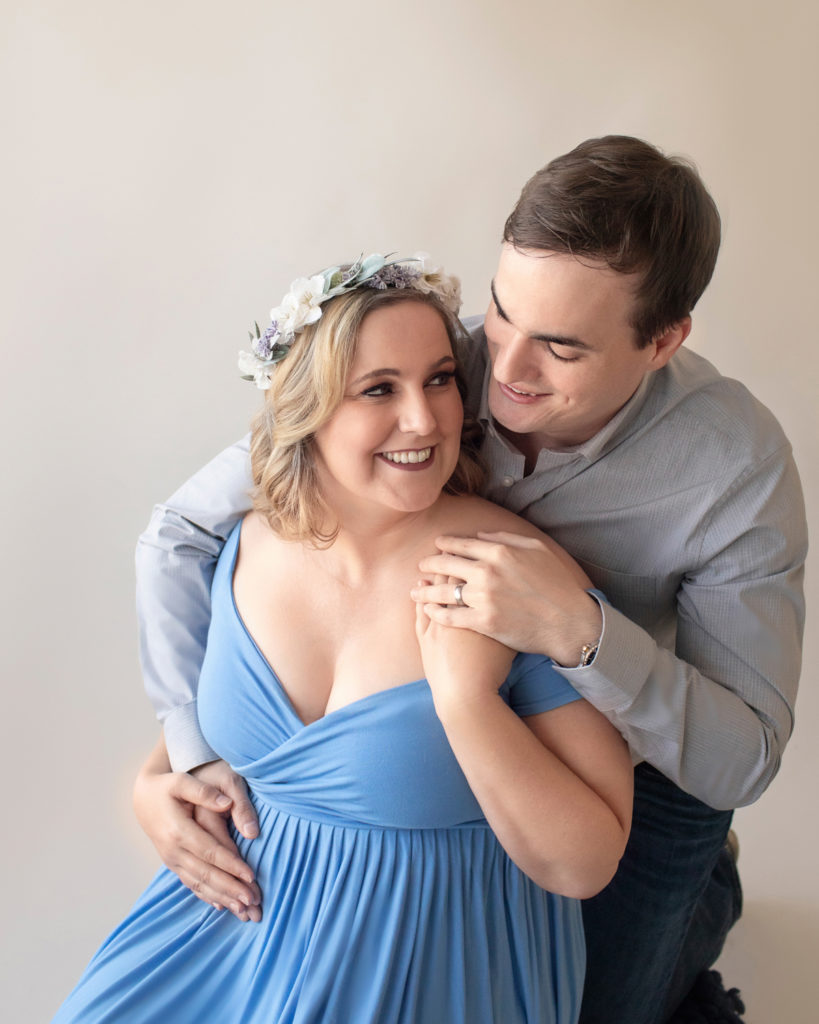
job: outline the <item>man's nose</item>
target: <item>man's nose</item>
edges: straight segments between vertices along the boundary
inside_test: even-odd
[[[494,356],[493,365],[493,372],[496,379],[505,384],[512,384],[516,382],[524,382],[530,379],[532,375],[531,341],[518,331],[510,331],[497,346]]]

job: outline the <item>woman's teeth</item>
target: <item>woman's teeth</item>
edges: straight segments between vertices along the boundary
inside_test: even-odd
[[[428,447],[423,449],[417,450],[394,452],[385,452],[381,453],[388,461],[405,464],[410,463],[421,463],[426,461],[431,457],[432,448]]]

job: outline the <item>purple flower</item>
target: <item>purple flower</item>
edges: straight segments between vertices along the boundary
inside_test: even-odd
[[[366,286],[381,290],[389,288],[403,289],[412,286],[421,275],[421,270],[414,266],[408,266],[397,264],[393,264],[382,269],[365,282]]]
[[[263,360],[269,360],[270,358],[279,333],[276,321],[272,321],[260,338],[255,339],[252,344],[253,350],[258,357]]]

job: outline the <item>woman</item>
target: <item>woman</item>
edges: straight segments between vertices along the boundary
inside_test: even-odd
[[[213,617],[199,689],[199,719],[210,744],[248,781],[259,816],[259,838],[240,846],[265,896],[265,917],[253,928],[196,899],[169,870],[162,870],[123,923],[103,945],[55,1021],[426,1022],[506,1024],[575,1021],[582,987],[584,951],[578,898],[592,895],[611,879],[626,842],[631,804],[631,763],[621,737],[538,655],[517,655],[484,636],[436,625],[409,598],[419,560],[441,533],[500,529],[540,537],[533,526],[474,496],[481,470],[462,435],[463,409],[458,386],[456,292],[452,280],[407,262],[368,258],[296,283],[239,365],[269,394],[253,430],[254,509],[230,535],[213,583]],[[464,600],[455,580],[452,601]]]

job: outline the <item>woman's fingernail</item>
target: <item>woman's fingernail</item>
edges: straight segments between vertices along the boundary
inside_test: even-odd
[[[219,794],[216,798],[215,802],[218,806],[225,807],[229,806],[233,802],[227,795],[223,794]]]
[[[246,838],[252,839],[257,837],[258,833],[258,828],[255,822],[245,822],[242,826],[241,831]]]

